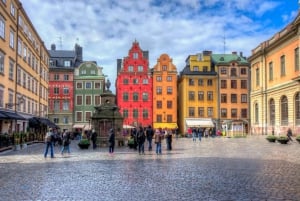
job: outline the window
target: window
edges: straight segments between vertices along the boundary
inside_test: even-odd
[[[77,106],[78,105],[82,105],[83,100],[82,102],[82,96],[77,96],[76,101]]]
[[[143,66],[140,66],[139,64],[138,68],[138,72],[143,72]]]
[[[138,82],[139,82],[137,78],[136,78],[134,79],[133,80],[133,84],[138,84]]]
[[[231,103],[237,103],[237,94],[231,94]]]
[[[198,79],[198,86],[203,86],[203,79]]]
[[[162,107],[162,101],[156,101],[156,105],[158,109],[161,109]]]
[[[54,117],[53,120],[54,123],[58,124],[59,122],[59,118],[58,117]]]
[[[281,99],[281,125],[288,125],[288,101],[286,96],[283,96]]]
[[[202,91],[198,91],[198,99],[199,101],[203,101],[204,99],[204,92]]]
[[[294,51],[294,53],[295,57],[294,55],[295,61],[295,71],[299,71],[300,70],[299,63],[299,58],[300,60],[299,55],[299,48],[297,47]]]
[[[0,87],[0,107],[4,107],[4,92],[2,87]]]
[[[247,118],[248,117],[247,110],[248,109],[241,109],[241,118]]]
[[[227,87],[227,80],[221,80],[221,88],[226,89]]]
[[[82,83],[76,83],[76,88],[78,89],[82,89]]]
[[[23,52],[23,59],[26,63],[27,55],[27,48],[24,44],[23,47],[24,45]]]
[[[55,81],[59,80],[59,74],[54,74],[54,80],[57,80]]]
[[[295,114],[296,120],[296,125],[300,125],[300,93],[298,92],[295,97],[295,113],[296,115]]]
[[[194,101],[195,99],[195,95],[193,91],[189,91],[189,101]]]
[[[133,53],[133,59],[138,59],[138,53]]]
[[[198,73],[199,69],[199,66],[194,66],[193,69],[193,71],[197,71]]]
[[[189,117],[194,117],[195,115],[195,108],[193,107],[189,107]]]
[[[212,101],[213,99],[213,92],[212,91],[208,91],[207,94],[207,99],[208,101]]]
[[[124,118],[128,118],[129,114],[129,111],[126,109],[124,109],[123,112],[123,116]]]
[[[240,74],[243,75],[247,75],[247,68],[241,68],[240,70]]]
[[[143,78],[145,79],[143,79],[143,84],[148,84],[148,79]]]
[[[167,122],[169,123],[173,122],[173,120],[172,115],[167,115]]]
[[[64,100],[63,103],[63,110],[68,111],[69,109],[69,103],[70,105],[69,100]]]
[[[237,76],[237,72],[236,68],[231,68],[230,72],[231,76],[235,76],[233,77]]]
[[[18,47],[17,51],[19,56],[22,56],[22,41],[19,37],[18,40]]]
[[[14,65],[15,65],[13,61],[11,60],[10,59],[9,66],[9,78],[10,80],[14,80]]]
[[[172,76],[167,76],[167,80],[168,82],[172,81]]]
[[[76,121],[82,121],[82,112],[76,112]]]
[[[123,101],[125,101],[125,102],[129,100],[129,96],[127,92],[124,92],[123,95]]]
[[[161,82],[162,81],[162,77],[161,76],[157,76],[156,79],[156,81]]]
[[[223,108],[221,108],[221,117],[223,118],[227,118],[227,109]]]
[[[137,92],[134,92],[133,95],[133,101],[135,101],[135,102],[139,100],[139,96]]]
[[[237,109],[231,109],[231,118],[237,118]]]
[[[148,116],[148,110],[147,109],[143,109],[143,113],[142,116],[143,114],[143,119],[148,119],[149,114]]]
[[[227,94],[221,94],[221,103],[227,103]]]
[[[221,74],[226,75],[227,73],[227,69],[224,67],[222,67],[221,70]]]
[[[15,16],[15,7],[13,3],[11,3],[10,8],[10,12],[12,16]]]
[[[236,89],[237,87],[237,80],[231,80],[231,87],[232,89]]]
[[[285,66],[285,55],[284,55],[280,57],[280,66],[281,76],[285,76],[286,75]]]
[[[207,82],[207,86],[213,86],[213,81],[210,79],[208,79]]]
[[[259,110],[257,102],[255,105],[255,112],[254,110],[255,118],[255,124],[258,124],[259,122]]]
[[[213,107],[208,107],[207,110],[207,115],[208,117],[212,117],[213,115]]]
[[[144,92],[143,91],[142,97],[143,101],[148,101],[148,93]]]
[[[94,69],[90,71],[91,75],[95,75],[96,73],[96,71]]]
[[[272,81],[273,79],[273,62],[270,62],[269,65],[269,80]]]
[[[172,101],[167,101],[167,107],[168,109],[172,109]]]
[[[260,84],[260,77],[259,68],[257,68],[256,71],[256,86],[259,86]]]
[[[0,73],[4,74],[4,53],[0,51]]]
[[[63,90],[64,95],[70,94],[69,93],[69,88],[68,87],[64,87]]]
[[[0,15],[0,37],[3,39],[5,39],[5,22],[4,18]]]
[[[189,81],[189,86],[194,86],[194,80],[190,78]]]
[[[23,87],[26,88],[26,77],[27,79],[26,73],[23,73],[23,82],[22,80],[23,84]]]
[[[207,66],[203,66],[203,72],[207,72],[208,71],[208,67]]]
[[[85,121],[90,121],[91,117],[91,112],[85,112]]]
[[[274,127],[275,123],[275,103],[274,99],[271,99],[269,103],[269,115],[270,115],[269,117],[270,121],[270,125],[273,125]]]
[[[167,88],[167,94],[172,94],[172,88],[173,87],[169,86]]]
[[[129,72],[133,72],[133,66],[128,66],[128,70]]]
[[[86,88],[87,89],[91,89],[92,87],[92,86],[91,82],[87,82],[86,85],[85,89]]]
[[[86,70],[84,68],[82,71],[81,69],[81,74],[84,75],[86,74]]]
[[[167,66],[165,65],[163,65],[162,68],[163,71],[167,71]]]
[[[156,116],[157,122],[162,122],[162,115],[158,115]]]
[[[64,76],[64,80],[67,81],[69,80],[69,75],[65,74]]]
[[[156,94],[162,94],[162,87],[156,87]]]
[[[9,42],[10,40],[9,45],[11,48],[14,48],[14,31],[10,30],[10,39]]]
[[[97,89],[100,89],[101,87],[101,83],[100,82],[96,82],[94,83],[95,87],[93,88]]]
[[[54,87],[54,94],[57,95],[59,94],[59,87]]]
[[[204,107],[198,107],[198,116],[200,117],[204,117]]]
[[[91,100],[92,100],[90,95],[86,95],[85,98],[85,104],[87,105],[91,105],[92,104]]]
[[[94,98],[95,98],[94,103],[95,101],[95,105],[100,105],[101,101],[100,97],[101,99],[100,95],[95,95]]]
[[[58,112],[59,110],[60,112],[60,101],[58,100],[54,100],[54,111]]]
[[[241,88],[243,89],[247,89],[247,80],[241,80]]]
[[[125,78],[123,81],[124,86],[125,85],[128,85],[129,84],[129,80]]]
[[[138,109],[133,109],[133,118],[138,118],[139,114],[138,113]]]
[[[247,103],[248,102],[247,98],[247,94],[241,94],[241,103]]]
[[[69,122],[69,117],[65,116],[63,118],[63,124],[68,124]]]
[[[71,66],[71,62],[69,61],[64,61],[64,67],[70,67]]]

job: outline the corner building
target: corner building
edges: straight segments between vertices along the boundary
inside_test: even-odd
[[[252,54],[248,59],[251,64],[251,134],[265,134],[286,135],[287,129],[291,128],[294,134],[300,134],[300,68],[299,64],[300,24],[300,15],[298,14],[294,21],[289,24],[283,29],[275,34],[272,38],[262,42],[256,48],[252,50]]]
[[[175,129],[178,127],[177,124],[177,71],[176,66],[172,63],[172,59],[166,54],[162,54],[157,61],[157,64],[153,67],[152,71],[153,77],[153,128],[164,128]]]
[[[117,98],[116,102],[124,119],[123,123],[126,125],[135,126],[135,127],[140,126],[145,127],[149,125],[153,126],[152,123],[153,118],[152,111],[153,111],[152,104],[152,80],[151,73],[149,69],[149,64],[148,51],[143,51],[140,47],[138,42],[134,41],[130,50],[129,51],[128,56],[117,60],[117,69],[116,90]]]

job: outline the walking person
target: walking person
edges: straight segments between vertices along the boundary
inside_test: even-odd
[[[62,144],[63,146],[61,150],[61,154],[62,156],[64,152],[67,151],[69,155],[70,153],[70,145],[69,147],[70,143],[70,135],[69,133],[65,131],[63,134],[62,139]]]
[[[137,133],[137,138],[138,148],[139,154],[144,154],[144,150],[145,134],[143,129],[140,125],[139,130]]]
[[[292,130],[289,128],[287,132],[287,136],[290,141],[293,141],[292,136]]]
[[[198,137],[199,141],[201,141],[202,133],[202,128],[198,128]]]
[[[193,142],[196,142],[196,137],[197,133],[196,128],[193,128],[192,131]]]
[[[151,151],[152,149],[152,141],[154,133],[153,129],[152,128],[150,124],[146,130],[146,136],[148,143],[148,151]]]
[[[161,145],[162,139],[162,135],[161,133],[157,128],[154,135],[154,138],[156,146],[156,152],[157,156],[159,154],[161,155],[162,154]]]
[[[166,133],[165,136],[166,140],[167,150],[172,150],[172,133],[170,129],[166,129],[165,132]]]
[[[54,158],[54,153],[53,146],[54,136],[52,128],[49,128],[49,129],[45,136],[45,140],[46,146],[44,154],[44,158],[48,157],[47,156],[49,147],[50,147],[50,154],[51,158]]]
[[[92,131],[91,138],[93,145],[93,149],[96,149],[97,145],[96,144],[97,138],[97,134],[94,128]]]
[[[109,144],[109,153],[112,154],[114,153],[115,139],[114,129],[113,131],[112,127],[109,131],[109,136],[108,140]]]

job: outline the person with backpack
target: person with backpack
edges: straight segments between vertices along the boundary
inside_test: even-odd
[[[69,148],[70,142],[70,135],[66,130],[63,134],[62,140],[62,144],[63,146],[61,150],[61,155],[63,155],[64,151],[67,151],[69,155],[70,153],[70,146]]]
[[[153,129],[152,128],[150,124],[146,130],[146,136],[148,143],[148,150],[151,151],[152,149],[152,141],[154,133]]]
[[[115,139],[115,134],[113,129],[112,127],[109,131],[108,144],[109,142],[109,154],[113,154],[114,153]]]
[[[50,152],[51,158],[54,158],[54,154],[53,145],[54,136],[52,128],[49,128],[49,129],[45,136],[45,142],[46,146],[44,154],[44,158],[48,157],[47,156],[49,147],[50,147]]]
[[[137,133],[137,138],[138,148],[139,154],[144,154],[144,149],[145,135],[143,127],[140,126],[139,131]]]

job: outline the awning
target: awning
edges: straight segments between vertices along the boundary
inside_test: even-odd
[[[123,129],[127,129],[136,128],[134,126],[128,125],[123,125]]]
[[[85,125],[83,124],[75,124],[74,123],[73,128],[80,128],[81,129],[85,127]]]
[[[189,127],[214,127],[214,125],[211,119],[189,119],[187,120],[186,121],[186,125]]]
[[[84,128],[84,130],[91,130],[91,125],[85,125]]]
[[[8,117],[0,111],[0,119],[7,119]]]
[[[164,128],[173,129],[178,128],[177,123],[153,123],[153,127],[154,129],[159,128]]]
[[[1,111],[1,113],[4,117],[5,114],[6,118],[7,119],[22,120],[27,120],[18,114],[14,112]]]
[[[43,124],[49,127],[56,128],[58,128],[58,126],[54,123],[49,120],[50,119],[44,118],[39,118],[38,120]]]

